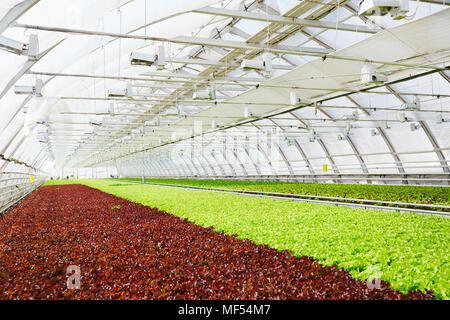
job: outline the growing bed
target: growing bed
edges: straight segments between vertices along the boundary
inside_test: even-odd
[[[233,189],[268,192],[322,196],[373,200],[403,202],[440,205],[450,205],[450,188],[445,187],[427,186],[410,186],[388,185],[337,184],[311,183],[278,182],[256,181],[242,181],[220,180],[170,179],[152,179],[146,178],[146,182],[204,187]],[[142,178],[122,178],[119,180],[130,181],[142,181]]]
[[[280,251],[246,240],[240,240],[235,237],[193,224],[184,219],[80,185],[43,186],[0,220],[1,259],[0,270],[0,299],[60,299],[64,298],[87,299],[351,299],[429,299],[432,295],[416,292],[405,295],[387,288],[388,283],[382,282],[380,289],[370,290],[365,283],[354,279],[345,271],[336,267],[325,267],[308,257],[296,258],[286,251]],[[81,290],[69,290],[66,285],[66,268],[70,265],[78,265],[81,270]]]
[[[160,209],[205,227],[214,227],[216,231],[222,231],[228,234],[237,234],[240,239],[249,239],[258,244],[263,244],[279,250],[291,250],[295,256],[306,256],[315,258],[323,265],[329,266],[336,265],[347,270],[355,279],[366,280],[375,269],[381,271],[381,278],[403,293],[418,289],[432,289],[436,297],[448,299],[450,292],[449,282],[450,276],[449,248],[450,238],[450,223],[447,218],[417,215],[413,213],[386,212],[268,199],[243,197],[235,195],[186,190],[101,180],[67,180],[62,183],[81,183],[132,201]]]

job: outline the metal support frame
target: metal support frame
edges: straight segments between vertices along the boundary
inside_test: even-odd
[[[379,30],[370,29],[366,26],[356,25],[341,23],[337,24],[333,22],[312,20],[307,19],[293,18],[269,14],[262,14],[253,12],[233,10],[223,8],[209,7],[205,7],[193,10],[193,12],[198,13],[235,18],[266,22],[275,23],[285,25],[291,25],[298,26],[319,28],[348,31],[353,32],[360,32],[373,34],[378,32]]]
[[[26,0],[19,3],[9,10],[6,14],[0,21],[0,34],[1,34],[13,23],[26,12],[39,2],[39,0]]]

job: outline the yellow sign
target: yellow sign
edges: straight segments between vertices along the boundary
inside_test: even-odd
[[[29,178],[29,182],[32,183],[34,183],[34,176],[30,176]]]
[[[328,170],[328,166],[329,165],[325,164],[323,166],[323,172],[327,172]]]

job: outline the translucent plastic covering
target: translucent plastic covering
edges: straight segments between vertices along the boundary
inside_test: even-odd
[[[74,175],[89,176],[89,168],[96,167],[99,176],[180,176],[253,178],[294,177],[298,180],[323,182],[416,183],[445,184],[449,182],[450,134],[450,36],[450,11],[447,1],[410,1],[406,18],[395,20],[390,15],[365,17],[358,14],[360,1],[269,0],[264,1],[100,0],[96,1],[50,0],[7,1],[0,3],[0,107],[3,111],[0,121],[0,171],[7,172],[20,165],[25,170],[37,170],[57,176]]]

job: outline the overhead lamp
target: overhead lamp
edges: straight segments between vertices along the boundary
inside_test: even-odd
[[[347,121],[346,126],[344,130],[344,133],[347,137],[350,133],[350,131],[352,127],[350,123],[348,122]]]
[[[358,12],[360,16],[383,16],[389,13],[394,20],[398,20],[402,19],[406,17],[409,10],[409,0],[364,0],[360,3],[359,12]]]
[[[0,35],[0,48],[9,52],[20,55],[28,55],[32,59],[36,59],[38,55],[38,40],[37,35],[32,34],[34,35],[30,35],[30,39],[28,44],[26,44]]]
[[[194,100],[215,100],[216,98],[216,93],[215,89],[209,86],[206,90],[199,90],[194,92],[192,98]]]
[[[314,130],[312,129],[310,129],[308,134],[308,138],[309,142],[315,142],[316,138],[316,134]]]
[[[419,111],[421,106],[421,104],[420,100],[418,96],[414,96],[413,101],[410,103],[406,103],[406,110]]]
[[[157,70],[163,70],[166,64],[165,51],[165,50],[164,46],[159,46],[158,49],[158,53],[156,56],[156,62]]]
[[[123,97],[132,98],[133,94],[133,89],[131,83],[128,83],[126,87],[126,89],[112,89],[108,90],[108,97],[113,98],[118,98]]]
[[[42,88],[43,84],[42,80],[38,79],[37,78],[36,83],[34,86],[15,86],[14,90],[16,95],[25,95],[23,94],[30,95],[34,95],[38,97],[42,97]]]
[[[442,114],[438,113],[436,116],[436,123],[439,124],[443,124],[441,123],[445,122],[445,120],[442,116]]]
[[[343,118],[347,120],[354,121],[360,120],[359,119],[359,115],[358,111],[354,110],[356,111],[353,111],[351,115],[344,115]]]
[[[246,59],[244,59],[241,63],[240,68],[244,71],[260,71],[264,70],[264,65],[263,61],[258,61]]]
[[[290,94],[290,104],[294,106],[298,105],[299,103],[300,105],[301,100],[298,96],[297,92],[293,91],[291,91]]]
[[[151,66],[155,63],[156,59],[156,56],[154,56],[142,53],[136,52],[132,52],[130,58],[130,64],[133,65]]]
[[[398,115],[398,120],[402,123],[406,122],[407,120],[408,122],[408,117],[407,119],[405,112],[399,112]]]
[[[265,71],[265,75],[266,77],[270,77],[272,70],[272,62],[269,53],[265,52],[264,52],[262,56],[262,60],[256,60],[244,59],[241,63],[240,68],[244,71]]]
[[[150,55],[142,53],[136,52],[132,52],[130,56],[130,64],[133,65],[149,66],[156,65],[158,70],[163,70],[166,64],[165,53],[165,51],[164,46],[159,46],[158,49],[158,54],[154,55]]]
[[[251,111],[250,110],[248,107],[245,107],[244,110],[244,118],[248,119],[249,118],[257,118],[261,116],[256,114],[255,114]]]
[[[376,69],[373,65],[369,63],[365,63],[362,68],[361,71],[361,82],[366,85],[381,84],[389,80],[388,79],[385,75],[384,75],[377,73],[376,74]]]

